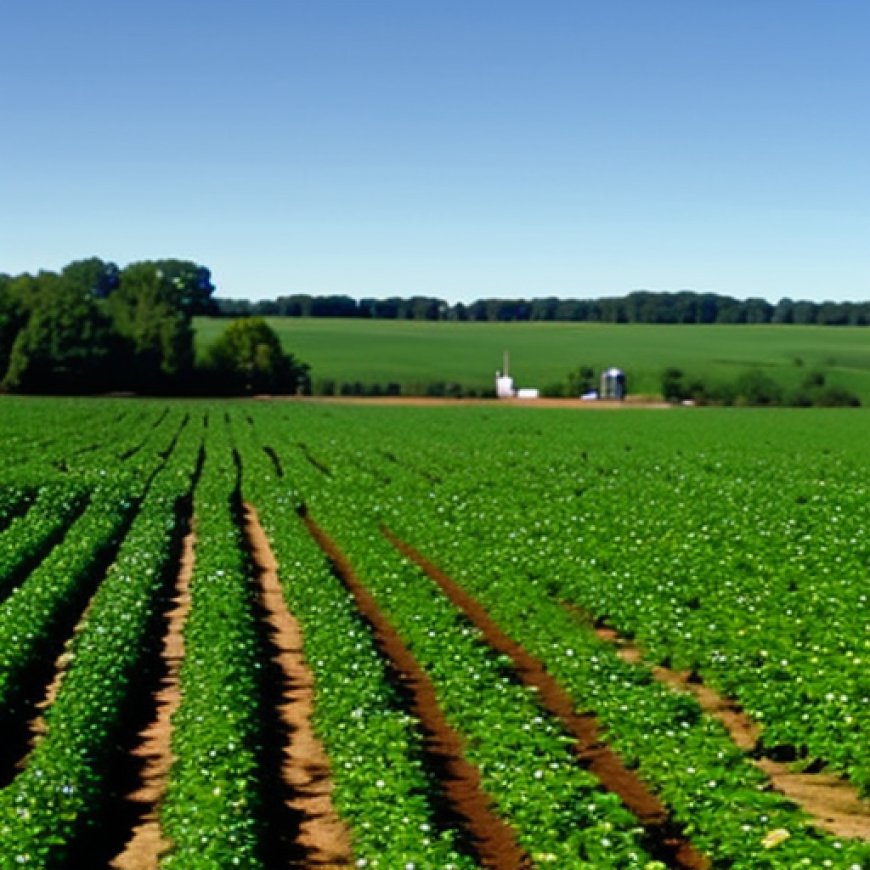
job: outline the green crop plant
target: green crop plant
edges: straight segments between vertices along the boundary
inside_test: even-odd
[[[172,720],[172,750],[175,757],[161,814],[163,829],[172,846],[160,863],[167,868],[261,867],[261,794],[258,786],[261,731],[260,710],[259,646],[255,626],[249,577],[233,506],[238,483],[226,430],[217,422],[208,430],[204,465],[194,493],[195,565],[190,584],[191,607],[183,630],[185,655],[180,671],[181,702]]]
[[[0,794],[0,842],[5,843],[0,866],[43,868],[64,866],[80,835],[96,822],[107,801],[106,782],[122,717],[130,704],[134,683],[150,644],[149,637],[160,602],[164,578],[181,526],[180,503],[187,496],[198,450],[196,435],[191,432],[189,438],[177,447],[167,465],[155,477],[143,507],[135,517],[109,571],[90,602],[87,617],[76,634],[69,653],[70,663],[54,700],[45,713],[45,734],[38,740],[23,769]]]
[[[249,436],[241,440],[246,496],[257,506],[280,567],[280,578],[288,607],[299,621],[303,633],[305,658],[315,677],[316,693],[313,725],[330,758],[335,807],[351,829],[354,859],[358,867],[390,869],[404,866],[459,868],[477,866],[457,845],[457,831],[442,822],[432,797],[437,788],[424,761],[424,737],[415,718],[406,711],[370,629],[357,611],[352,597],[333,572],[329,562],[305,530],[298,515],[299,494],[290,483],[277,478],[261,447]]]

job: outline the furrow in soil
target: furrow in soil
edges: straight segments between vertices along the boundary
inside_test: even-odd
[[[657,680],[676,690],[693,695],[702,709],[722,723],[737,746],[754,756],[751,760],[765,773],[773,787],[803,809],[816,827],[840,837],[870,840],[870,800],[861,798],[856,788],[842,777],[822,771],[817,772],[792,770],[788,764],[766,756],[759,751],[760,727],[734,700],[723,696],[705,684],[697,675],[687,671],[678,671],[658,665],[647,665],[643,650],[611,627],[598,625],[594,629],[598,637],[616,646],[620,657],[629,663],[646,665]],[[594,620],[574,605],[566,606],[583,621],[594,626]]]
[[[539,701],[544,708],[562,721],[575,740],[574,750],[580,762],[599,779],[604,787],[618,796],[637,817],[647,833],[647,846],[655,856],[672,867],[700,870],[709,866],[708,860],[696,850],[671,819],[665,806],[601,739],[596,718],[590,714],[577,712],[568,693],[546,670],[541,662],[500,628],[480,603],[430,560],[384,527],[383,533],[396,549],[420,567],[483,633],[485,641],[495,650],[510,657],[519,678],[525,684],[536,688]]]
[[[325,531],[305,511],[303,519],[310,533],[331,561],[337,574],[352,594],[360,613],[371,626],[380,650],[389,661],[407,695],[411,713],[418,719],[425,735],[429,766],[437,775],[449,813],[464,830],[481,866],[498,870],[521,870],[530,866],[529,859],[518,845],[513,829],[493,812],[490,800],[482,788],[479,769],[465,758],[461,735],[449,725],[439,705],[433,684],[355,573],[351,563]]]
[[[139,734],[139,741],[130,754],[141,764],[141,772],[135,785],[124,797],[125,802],[132,805],[137,819],[121,852],[111,860],[109,866],[117,870],[155,870],[159,857],[170,845],[162,836],[159,821],[159,806],[165,792],[172,759],[170,744],[171,729],[170,720],[180,702],[179,671],[184,653],[183,628],[190,606],[189,585],[194,566],[195,532],[189,531],[182,540],[179,568],[173,594],[164,617],[166,626],[161,645],[159,686],[154,699],[154,717]]]
[[[286,866],[343,868],[351,866],[351,838],[347,827],[337,814],[332,801],[332,782],[328,758],[312,727],[315,697],[313,676],[306,663],[301,627],[286,605],[279,580],[277,563],[253,504],[244,504],[245,533],[256,576],[257,597],[261,606],[261,615],[268,635],[266,646],[274,668],[273,712],[277,716],[281,747],[277,762],[287,817],[295,823],[285,826],[281,836],[293,838],[282,855],[272,856]]]

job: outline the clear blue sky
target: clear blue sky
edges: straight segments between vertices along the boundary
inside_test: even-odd
[[[710,290],[734,297],[870,299],[870,10],[869,0],[395,0],[148,0],[32,0],[4,3],[0,12],[0,272],[57,269],[72,259],[96,255],[118,263],[174,255],[210,266],[220,295],[256,299],[297,292],[384,296],[423,293],[455,301],[490,296],[609,296],[637,290]]]

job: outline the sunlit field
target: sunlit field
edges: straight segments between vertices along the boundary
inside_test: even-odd
[[[502,368],[503,352],[509,350],[511,371],[519,386],[540,387],[564,380],[568,372],[586,364],[597,371],[614,365],[626,370],[630,393],[655,395],[661,392],[661,375],[666,367],[680,367],[688,377],[718,382],[732,380],[748,370],[761,369],[789,388],[796,387],[813,371],[825,372],[828,382],[855,392],[865,405],[870,404],[870,331],[862,328],[829,327],[712,325],[678,326],[551,323],[453,323],[406,321],[269,318],[268,322],[280,335],[285,348],[310,364],[315,382],[399,383],[407,393],[423,392],[432,381],[455,382],[477,390],[492,389],[495,370]],[[197,343],[200,353],[220,332],[227,322],[215,319],[196,319]]]

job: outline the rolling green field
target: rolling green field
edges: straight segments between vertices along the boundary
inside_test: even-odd
[[[825,371],[828,382],[857,393],[864,405],[870,404],[870,330],[859,328],[713,325],[709,326],[631,325],[571,323],[471,323],[369,320],[269,318],[270,325],[279,333],[285,348],[311,364],[314,383],[328,378],[337,382],[400,383],[404,393],[422,392],[433,381],[456,382],[473,389],[492,388],[495,371],[501,367],[503,351],[510,351],[511,371],[518,386],[541,387],[564,380],[567,372],[585,364],[597,370],[614,365],[627,371],[629,393],[659,395],[662,370],[671,365],[681,368],[689,378],[700,377],[714,382],[732,380],[748,369],[764,369],[787,388],[796,387],[813,369]],[[201,353],[226,325],[220,319],[197,319],[197,346]]]
[[[698,411],[521,409],[508,403],[389,407],[361,403],[4,397],[0,401],[0,797],[0,870],[145,866],[167,870],[300,867],[546,870],[867,870],[870,865],[870,730],[868,567],[870,563],[867,410],[708,409]],[[316,766],[321,789],[310,797],[314,737],[323,749]],[[310,729],[305,751],[296,751],[302,728]]]

